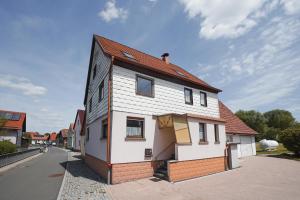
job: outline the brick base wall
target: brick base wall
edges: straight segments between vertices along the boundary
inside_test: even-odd
[[[85,154],[84,159],[86,164],[97,173],[103,178],[106,180],[107,180],[108,171],[108,167],[106,162],[97,158],[94,157],[88,154]]]
[[[152,177],[160,162],[161,161],[145,161],[147,162],[128,163],[116,164],[112,164],[112,184],[115,184],[130,181],[139,179],[143,178]]]
[[[220,172],[225,171],[226,159],[226,157],[215,157],[217,158],[212,158],[197,160],[184,161],[170,162],[168,165],[169,181],[174,182],[198,177]]]

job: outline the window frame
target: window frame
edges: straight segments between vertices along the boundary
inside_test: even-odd
[[[98,90],[99,95],[98,93],[99,96],[98,99],[98,102],[101,102],[104,98],[104,79],[99,86],[99,92]]]
[[[145,142],[145,118],[135,117],[133,117],[127,116],[126,121],[126,136],[125,140],[128,141],[140,140],[144,140]],[[127,130],[127,121],[130,120],[142,121],[143,123],[142,125],[141,136],[132,136],[128,135]]]
[[[155,94],[154,96],[154,80],[155,79],[151,78],[137,74],[136,75],[136,90],[135,88],[136,95],[148,97],[154,98]],[[139,92],[138,89],[138,80],[139,78],[144,79],[151,81],[151,95],[145,95]]]
[[[103,121],[102,119],[101,131],[101,135],[100,139],[107,139],[108,127],[108,121],[109,120],[105,119]],[[104,126],[105,124],[106,126],[106,133],[104,136],[104,128],[103,130]]]
[[[200,91],[200,105],[204,107],[207,107],[207,93],[202,91]],[[205,98],[204,96],[205,100],[204,98],[204,104],[201,103],[201,94],[204,94]]]
[[[220,144],[220,140],[219,129],[219,125],[218,124],[214,124],[214,130],[215,144]]]
[[[185,104],[192,105],[193,105],[193,90],[189,88],[186,88],[185,86],[184,91],[184,96]],[[187,102],[186,99],[186,91],[189,91],[190,93],[190,102]]]
[[[207,135],[207,124],[202,122],[201,122],[198,123],[199,127],[199,144],[208,144]],[[200,124],[203,125],[203,138],[205,139],[201,140],[200,135],[200,134]]]
[[[95,79],[97,72],[97,64],[95,64],[93,70],[93,81]]]
[[[92,105],[93,101],[91,100],[94,98],[91,97],[89,101],[89,113],[93,112],[92,111]]]

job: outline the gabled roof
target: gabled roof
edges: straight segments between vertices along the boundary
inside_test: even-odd
[[[52,132],[50,136],[50,141],[55,141],[56,139],[57,134],[54,132]]]
[[[241,120],[227,107],[220,101],[219,102],[220,117],[226,120],[225,126],[225,130],[227,134],[231,134],[230,133],[234,134],[249,135],[253,135],[257,134],[256,131],[255,131],[249,127]]]
[[[20,130],[18,129],[22,130],[23,128],[24,123],[26,123],[26,113],[21,112],[9,111],[4,110],[0,110],[0,117],[3,118],[1,117],[5,118],[6,121],[3,127],[2,128],[13,129]]]
[[[166,62],[159,58],[150,55],[135,49],[119,43],[106,38],[102,36],[94,35],[92,49],[94,46],[94,41],[96,41],[102,49],[105,54],[109,56],[114,56],[114,61],[118,61],[122,62],[127,63],[136,68],[150,70],[158,74],[164,75],[169,77],[173,79],[176,79],[190,83],[199,87],[215,93],[221,92],[221,90],[212,86],[178,66],[171,63],[167,64]],[[90,65],[92,61],[93,48],[91,52]],[[90,70],[89,68],[88,78],[89,80]],[[86,103],[86,95],[85,97],[84,104]]]
[[[78,109],[77,112],[76,117],[74,123],[74,125],[73,129],[75,129],[77,118],[79,118],[80,123],[83,128],[83,124],[85,112],[86,111]]]
[[[66,138],[68,133],[68,129],[61,129],[59,132],[59,134],[61,134],[63,138]]]

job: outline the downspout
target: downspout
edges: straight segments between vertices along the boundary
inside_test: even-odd
[[[111,57],[111,62],[108,74],[109,78],[108,83],[108,106],[107,121],[108,125],[107,138],[107,142],[106,157],[108,169],[107,179],[107,183],[110,184],[111,184],[111,175],[112,171],[111,158],[111,121],[112,123],[111,116],[111,89],[112,75],[111,73],[114,60],[114,56]]]

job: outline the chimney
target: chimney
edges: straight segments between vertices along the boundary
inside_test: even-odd
[[[165,53],[161,55],[163,61],[167,64],[169,64],[170,63],[169,58],[169,53]]]

